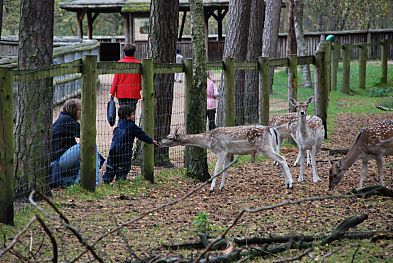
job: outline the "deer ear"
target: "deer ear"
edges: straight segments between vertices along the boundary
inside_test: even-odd
[[[310,104],[313,100],[313,96],[311,97],[309,97],[306,102],[308,103],[306,104]]]

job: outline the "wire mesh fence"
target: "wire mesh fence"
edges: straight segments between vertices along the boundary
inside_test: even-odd
[[[57,65],[47,69],[31,71],[15,71],[13,81],[15,109],[15,125],[13,129],[15,137],[15,191],[17,200],[27,196],[33,187],[48,193],[52,187],[69,185],[80,181],[80,132],[78,111],[84,108],[76,99],[72,107],[64,102],[79,98],[84,84],[81,69],[82,62],[79,60],[75,62]],[[185,90],[186,78],[175,76],[176,70],[167,69],[166,73],[154,73],[155,107],[155,124],[152,138],[159,140],[176,129],[185,134]],[[96,151],[95,164],[98,172],[95,176],[97,183],[102,181],[107,162],[103,165],[103,160],[108,160],[115,129],[119,126],[119,115],[114,126],[110,126],[107,120],[107,104],[110,97],[110,91],[116,74],[135,74],[141,72],[139,66],[134,67],[117,63],[107,64],[99,62],[95,107],[96,117]],[[260,123],[260,68],[255,67],[240,67],[234,71],[235,97],[234,105],[237,125]],[[273,67],[273,83],[269,97],[269,111],[271,116],[288,113],[288,67],[284,65]],[[222,65],[217,63],[208,65],[208,74],[218,91],[218,98],[225,96],[226,79]],[[298,88],[297,86],[297,100],[303,100],[314,95],[314,85],[306,87],[301,64],[297,69]],[[64,114],[71,118],[61,126],[66,132],[64,139],[68,144],[62,149],[55,153],[56,140],[54,130],[56,123]],[[161,153],[168,156],[170,163],[176,167],[183,167],[184,147],[178,146]],[[136,175],[142,172],[137,159],[141,157],[140,144],[132,139],[132,153],[128,152],[126,156],[134,155],[129,175]],[[356,61],[352,61],[350,82],[354,87],[358,85],[360,72]],[[135,111],[135,124],[140,127],[144,118],[142,109],[143,99],[137,101]],[[367,70],[368,83],[373,80],[380,81],[383,67],[376,67],[375,70]],[[61,155],[74,146],[74,152],[70,150],[69,163],[60,169],[59,164]],[[223,126],[218,108],[213,118],[216,126]],[[315,83],[314,74],[316,67],[310,63],[310,82]],[[343,74],[341,61],[336,76],[341,84]],[[380,65],[382,61],[374,60],[367,63]],[[206,115],[206,130],[209,130],[209,119]],[[116,100],[118,112],[120,100]],[[209,161],[213,160],[213,155],[209,154]],[[388,70],[393,66],[388,63]],[[253,65],[258,62],[249,62]],[[339,84],[338,89],[343,88]]]

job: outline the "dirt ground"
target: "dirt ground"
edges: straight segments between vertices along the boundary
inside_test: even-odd
[[[311,168],[306,168],[305,183],[297,183],[299,167],[289,167],[295,182],[293,190],[285,189],[282,173],[270,160],[260,160],[255,163],[247,162],[240,163],[230,168],[224,191],[209,193],[209,184],[177,204],[160,209],[130,224],[119,233],[114,233],[104,238],[95,245],[96,250],[106,261],[121,262],[131,258],[130,254],[135,253],[140,257],[155,255],[162,256],[177,255],[181,254],[185,257],[195,257],[202,250],[189,250],[175,251],[166,249],[163,245],[199,241],[193,221],[201,213],[207,213],[211,234],[217,236],[232,222],[242,208],[255,208],[308,197],[347,193],[358,186],[361,162],[356,163],[346,174],[342,181],[333,192],[328,191],[328,178],[329,160],[340,158],[342,156],[330,156],[327,149],[336,149],[349,148],[360,128],[376,121],[393,118],[393,114],[382,113],[369,115],[342,114],[336,118],[335,131],[323,145],[324,150],[317,155],[318,169],[322,182],[311,183]],[[183,176],[185,171],[171,169],[162,174],[156,173],[156,183],[152,185],[134,177],[126,184],[124,193],[108,194],[102,192],[119,187],[115,185],[97,188],[100,198],[85,200],[77,195],[73,197],[61,191],[55,192],[55,199],[62,211],[90,243],[114,229],[116,224],[127,222],[154,208],[183,196],[201,184]],[[356,231],[393,231],[393,200],[381,197],[372,197],[367,199],[343,199],[308,202],[255,213],[245,213],[234,228],[227,234],[229,238],[242,237],[300,234],[317,235],[328,233],[344,219],[354,215],[368,214],[368,219],[357,227]],[[393,256],[393,241],[376,242],[372,247],[359,241],[354,242],[359,245],[358,257],[365,259],[356,262],[388,262]],[[56,230],[62,241],[60,256],[72,258],[83,250],[73,235],[60,227]],[[393,162],[393,157],[386,157],[384,170],[386,187],[393,189],[393,170],[389,164]],[[370,161],[365,186],[378,184],[375,161]],[[293,163],[297,153],[296,148],[288,146],[282,150],[289,163]],[[319,256],[337,249],[327,247],[313,252]],[[84,256],[80,262],[85,262],[88,258]],[[266,259],[269,262],[277,258]]]

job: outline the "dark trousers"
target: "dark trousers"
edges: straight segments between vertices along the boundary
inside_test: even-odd
[[[215,129],[216,128],[215,119],[216,109],[207,109],[206,111],[206,115],[208,119],[209,126],[209,130]]]
[[[121,106],[126,105],[130,105],[135,109],[136,109],[136,105],[138,101],[137,99],[123,98],[119,98],[118,101],[119,101],[119,105]]]
[[[116,175],[116,180],[122,180],[127,179],[127,176],[131,168],[131,164],[127,164],[120,166],[113,167],[107,164],[105,174],[104,172],[103,179],[104,183],[109,183],[113,181]]]

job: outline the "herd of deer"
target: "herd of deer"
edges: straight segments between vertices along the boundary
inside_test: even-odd
[[[298,182],[304,182],[304,169],[305,155],[307,155],[307,165],[311,164],[314,184],[322,179],[318,176],[316,161],[316,155],[320,150],[325,134],[325,130],[321,119],[316,116],[307,116],[307,107],[312,101],[313,97],[309,97],[304,103],[291,99],[290,103],[296,108],[296,112],[273,117],[268,126],[255,125],[251,126],[221,127],[199,134],[179,134],[177,130],[160,141],[161,147],[171,147],[179,145],[190,145],[209,149],[218,156],[210,189],[211,193],[215,187],[217,176],[223,167],[227,167],[233,155],[262,154],[271,159],[282,168],[285,180],[285,185],[288,189],[293,187],[293,180],[286,159],[280,155],[281,142],[285,139],[292,138],[298,144],[299,153],[293,166],[300,165],[300,171]],[[386,120],[362,129],[346,155],[342,159],[331,165],[329,173],[329,189],[333,189],[340,181],[347,170],[358,160],[362,160],[361,175],[358,188],[362,188],[367,169],[367,162],[371,159],[376,159],[380,182],[383,186],[383,156],[393,155],[393,120]],[[219,190],[223,189],[227,172],[223,172]]]

